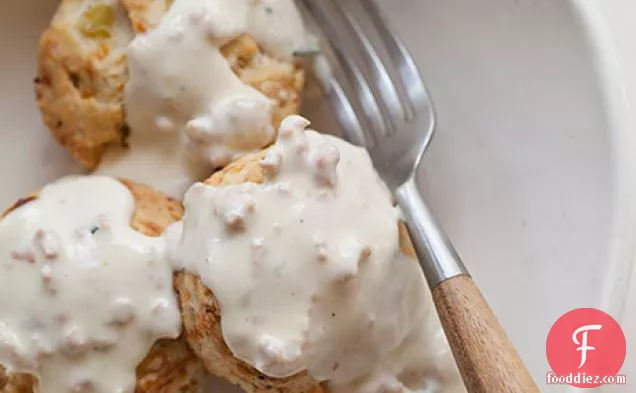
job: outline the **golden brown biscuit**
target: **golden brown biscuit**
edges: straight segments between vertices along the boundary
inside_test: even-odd
[[[240,386],[247,392],[316,393],[327,391],[325,387],[318,384],[315,380],[305,373],[282,379],[267,377],[246,363],[233,357],[222,336],[219,303],[211,291],[203,284],[198,276],[184,272],[176,274],[175,285],[179,295],[185,336],[192,349],[203,361],[210,372]],[[258,162],[264,156],[265,150],[242,158],[215,174],[204,183],[211,185],[222,186],[249,182],[262,183],[265,179],[265,174]],[[400,248],[407,256],[416,257],[405,226],[400,223]]]
[[[95,169],[109,144],[124,144],[128,133],[123,106],[123,91],[128,78],[125,53],[127,45],[134,37],[135,33],[142,33],[156,26],[171,4],[172,0],[62,0],[50,27],[42,35],[39,48],[37,76],[34,81],[37,100],[44,122],[58,141],[69,149],[74,158],[89,169]],[[301,93],[304,83],[304,73],[299,63],[279,61],[264,53],[253,39],[244,35],[223,46],[222,51],[241,80],[257,89],[277,102],[272,121],[276,129],[283,118],[298,111],[301,104]]]
[[[200,281],[199,277],[188,273],[177,273],[175,280],[175,286],[180,298],[180,304],[184,328],[184,335],[193,350],[203,361],[210,372],[230,382],[239,386],[248,392],[312,393],[325,392],[316,381],[305,372],[286,378],[272,378],[264,375],[248,364],[234,357],[231,353],[225,342],[221,331],[220,308],[218,301],[209,289]],[[260,152],[248,155],[234,162],[208,179],[205,184],[216,185],[240,184],[246,182],[263,183],[264,175],[258,162],[265,152]]]
[[[41,36],[38,58],[37,76],[34,81],[37,101],[45,124],[60,143],[68,148],[74,157],[87,168],[95,168],[108,145],[112,143],[123,143],[127,132],[122,108],[123,92],[127,77],[125,49],[134,35],[124,9],[117,0],[86,1],[80,0],[63,0],[60,5],[49,27]]]
[[[5,393],[32,393],[35,380],[32,376],[25,374],[18,374],[10,376],[7,375],[2,367],[0,367],[0,392]]]
[[[157,341],[137,368],[137,382],[136,393],[198,393],[200,385],[206,373],[201,361],[193,354],[183,339],[165,339]],[[158,237],[167,226],[181,218],[183,214],[183,208],[180,202],[166,197],[149,187],[122,180],[125,185],[130,189],[136,203],[131,225],[136,230],[148,236]],[[8,376],[0,366],[0,393],[30,393],[34,392],[35,378],[25,374],[17,374]],[[34,194],[17,201],[3,213],[2,218],[14,210],[36,199],[38,195]]]

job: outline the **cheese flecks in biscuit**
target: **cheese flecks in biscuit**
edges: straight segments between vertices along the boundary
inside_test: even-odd
[[[159,236],[163,229],[181,216],[180,205],[144,187],[100,176],[63,178],[45,187],[38,195],[12,207],[0,221],[0,320],[0,364],[10,373],[5,389],[25,390],[35,385],[35,379],[23,377],[26,373],[37,377],[38,392],[155,391],[172,392],[195,389],[203,374],[200,363],[178,337],[181,324],[172,283],[172,272],[164,257],[164,239]]]
[[[181,3],[161,0],[63,0],[49,28],[42,35],[38,60],[38,74],[35,80],[37,99],[45,123],[59,142],[68,147],[75,158],[89,169],[100,168],[100,173],[129,178],[179,198],[192,182],[207,177],[215,166],[224,164],[242,153],[263,147],[273,139],[272,126],[277,127],[282,118],[299,110],[304,74],[300,65],[289,56],[291,48],[303,39],[295,36],[302,31],[302,24],[296,14],[287,11],[291,5],[291,0],[267,0],[251,11],[240,12],[237,2],[222,0],[203,3],[218,3],[226,16],[246,25],[236,30],[234,35],[217,39],[211,49],[221,53],[232,72],[225,75],[238,80],[246,92],[251,88],[265,112],[255,117],[244,116],[250,101],[238,100],[238,106],[232,106],[228,100],[217,100],[219,108],[209,108],[212,114],[230,110],[224,125],[215,125],[228,131],[226,138],[217,138],[204,131],[212,125],[204,120],[193,122],[188,136],[185,131],[148,135],[147,125],[156,123],[167,129],[180,119],[171,118],[169,111],[155,114],[151,123],[141,124],[135,121],[136,105],[143,101],[130,99],[128,109],[124,104],[124,89],[137,97],[135,85],[129,86],[127,51],[136,34],[145,38],[151,37],[155,30],[162,30],[161,22],[170,7],[183,8]],[[173,59],[173,48],[164,47],[165,51],[156,55],[162,59],[144,67],[155,67]],[[163,108],[172,100],[180,105],[190,106],[187,96],[171,95],[167,96]],[[157,75],[151,82],[163,83],[185,69],[172,69],[172,75]],[[196,65],[201,53],[184,53],[184,64]],[[244,124],[232,136],[233,119],[238,116]],[[256,119],[262,127],[251,130],[249,124]],[[152,99],[151,92],[141,92],[144,99]],[[205,80],[214,76],[211,72],[200,76]],[[138,126],[131,129],[127,117]],[[192,41],[195,37],[191,35],[186,39]],[[202,110],[200,106],[189,111]]]
[[[305,129],[308,121],[293,115],[282,122],[276,144],[262,153],[244,158],[215,175],[204,184],[195,184],[186,195],[184,220],[170,229],[170,257],[175,267],[185,270],[177,279],[186,336],[191,346],[211,371],[241,385],[248,391],[260,391],[259,375],[281,391],[294,392],[289,386],[310,390],[322,382],[333,392],[417,391],[428,381],[444,382],[454,376],[453,362],[444,339],[420,268],[414,258],[405,233],[399,230],[397,213],[388,190],[378,177],[366,152],[341,140]],[[228,361],[228,352],[241,361]]]

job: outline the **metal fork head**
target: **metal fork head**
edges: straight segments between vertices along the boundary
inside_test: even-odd
[[[432,138],[435,126],[434,110],[425,85],[413,58],[399,37],[390,26],[375,0],[299,0],[299,6],[321,31],[324,56],[317,57],[315,70],[340,122],[344,138],[353,143],[365,146],[368,150],[376,170],[391,189],[395,190],[413,176],[423,154]]]

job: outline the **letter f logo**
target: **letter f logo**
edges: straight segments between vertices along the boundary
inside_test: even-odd
[[[576,350],[581,352],[581,362],[578,368],[580,369],[586,363],[587,351],[595,350],[597,348],[587,345],[588,341],[588,331],[593,330],[601,330],[602,325],[585,325],[575,330],[572,336],[572,339],[575,344],[580,345]],[[582,333],[582,339],[580,343],[577,337],[579,333]]]

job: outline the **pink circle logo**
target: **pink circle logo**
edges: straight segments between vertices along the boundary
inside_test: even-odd
[[[546,353],[548,361],[556,378],[572,386],[582,388],[589,388],[601,386],[611,381],[619,372],[625,360],[626,354],[626,342],[624,333],[621,327],[611,316],[604,312],[593,308],[582,308],[568,312],[557,320],[550,330],[546,343]]]

